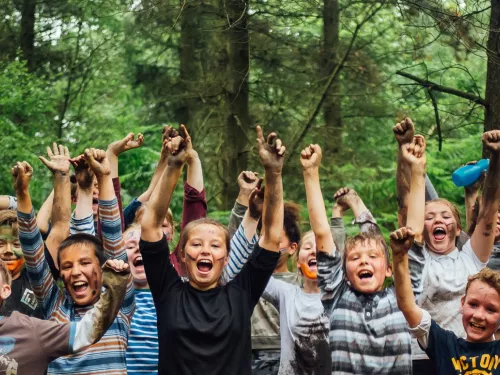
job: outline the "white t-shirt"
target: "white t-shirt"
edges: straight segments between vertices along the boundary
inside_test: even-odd
[[[468,277],[477,273],[488,264],[481,262],[472,249],[470,240],[464,244],[461,252],[457,248],[447,255],[436,254],[424,248],[420,252],[414,248],[409,252],[410,270],[413,262],[423,263],[423,270],[419,279],[418,274],[411,275],[415,293],[417,294],[417,303],[423,309],[429,312],[430,316],[443,328],[452,331],[459,337],[465,337],[465,333],[461,319],[460,311],[462,294],[464,295]]]
[[[278,375],[302,374],[306,375],[331,374],[331,357],[328,338],[329,328],[329,321],[324,312],[319,293],[306,293],[299,287],[271,277],[271,278],[262,297],[273,303],[280,312],[281,356]]]

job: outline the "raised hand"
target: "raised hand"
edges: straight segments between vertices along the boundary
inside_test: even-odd
[[[130,271],[128,263],[124,262],[123,260],[115,259],[108,259],[102,268],[106,267],[110,268],[114,271],[118,273],[129,273]]]
[[[425,150],[426,146],[426,142],[424,137],[420,135],[415,135],[412,142],[408,144],[403,145],[401,149],[403,158],[410,164],[412,168],[423,169],[425,170],[426,161]]]
[[[411,247],[414,241],[414,234],[411,229],[406,227],[401,227],[403,228],[398,229],[390,234],[390,246],[394,255],[403,255],[407,253]]]
[[[238,185],[239,185],[240,191],[245,191],[251,193],[258,185],[258,184],[262,182],[262,179],[257,175],[260,175],[256,172],[250,171],[244,171],[239,174],[237,181]]]
[[[28,190],[30,180],[33,174],[33,169],[30,164],[25,161],[21,162],[17,162],[11,170],[12,175],[14,179],[14,189],[18,192],[22,192]]]
[[[111,168],[110,163],[106,156],[106,152],[100,149],[90,148],[91,149],[86,149],[84,153],[84,157],[86,162],[90,167],[98,179],[111,174]]]
[[[167,130],[163,146],[168,153],[168,165],[180,167],[187,161],[189,156],[192,151],[192,147],[191,138],[185,126],[181,124],[181,130],[180,135],[175,136],[176,132],[175,129],[171,129]]]
[[[261,217],[263,209],[264,197],[265,187],[261,187],[262,179],[259,179],[258,183],[256,187],[252,192],[249,198],[249,204],[248,208],[250,217],[257,220]]]
[[[480,177],[480,178],[470,185],[466,186],[464,186],[464,190],[466,195],[475,195],[483,185],[486,175],[487,171],[483,171],[483,172]],[[465,164],[466,165],[473,165],[477,164],[477,161],[470,161]]]
[[[262,164],[266,170],[271,170],[281,172],[283,164],[283,159],[286,149],[286,148],[282,143],[281,139],[278,138],[277,134],[273,132],[269,134],[266,141],[263,135],[262,129],[259,125],[256,128],[257,135],[258,151],[260,159]]]
[[[489,151],[493,153],[498,154],[500,153],[500,130],[490,130],[492,131],[485,132],[482,137],[482,141]]]
[[[341,206],[344,211],[348,210],[354,203],[359,197],[355,190],[348,187],[342,187],[334,194],[334,198],[339,206]]]
[[[90,168],[86,160],[83,154],[69,160],[73,166],[75,170],[75,177],[77,182],[80,189],[85,190],[89,190],[92,188],[94,179],[94,172]]]
[[[308,169],[315,168],[319,168],[321,162],[322,156],[322,151],[319,145],[315,144],[311,144],[301,151],[300,160],[303,170]]]
[[[64,175],[69,174],[70,162],[70,157],[69,153],[68,148],[62,145],[57,145],[54,141],[53,145],[53,149],[47,146],[47,152],[49,159],[48,161],[44,156],[39,156],[39,158],[52,173],[58,172]]]
[[[412,142],[414,137],[414,126],[412,120],[408,117],[402,121],[398,123],[393,127],[393,131],[397,141],[400,146],[404,144],[408,144]]]
[[[108,149],[107,150],[117,156],[126,151],[137,148],[141,147],[144,143],[144,139],[143,134],[139,133],[136,139],[134,133],[129,133],[127,136],[120,140],[114,142],[108,145]]]

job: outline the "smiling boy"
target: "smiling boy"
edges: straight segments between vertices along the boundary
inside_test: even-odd
[[[126,251],[122,244],[121,223],[118,205],[110,175],[110,167],[104,151],[89,148],[85,153],[85,158],[95,174],[99,185],[99,215],[103,237],[103,242],[94,236],[86,234],[76,234],[65,239],[58,247],[57,255],[60,272],[65,288],[64,292],[58,288],[50,272],[44,253],[44,244],[37,226],[28,187],[33,170],[27,162],[18,162],[12,171],[18,203],[19,234],[29,276],[33,290],[41,306],[44,318],[53,320],[60,323],[79,322],[85,314],[101,297],[102,277],[101,266],[106,259],[115,258],[127,262]],[[129,276],[125,298],[115,319],[98,344],[92,346],[77,354],[57,359],[50,364],[48,374],[103,374],[127,374],[125,355],[129,331],[130,320],[135,307],[132,279]],[[69,156],[59,157],[45,164],[54,172],[54,196],[60,197],[59,202],[60,206],[70,210],[69,177]]]
[[[500,341],[495,340],[495,334],[500,325],[500,272],[485,268],[478,273],[469,277],[466,287],[465,292],[460,301],[460,311],[463,327],[466,333],[466,339],[459,338],[453,332],[443,329],[431,316],[427,311],[417,306],[412,289],[408,264],[408,252],[414,240],[414,233],[404,226],[391,234],[391,247],[393,251],[393,257],[398,305],[406,318],[411,331],[427,354],[434,362],[438,374],[500,374]]]

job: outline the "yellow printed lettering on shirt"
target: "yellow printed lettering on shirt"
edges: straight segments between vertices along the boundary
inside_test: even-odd
[[[466,363],[467,359],[467,357],[463,356],[462,357],[461,355],[460,360],[463,370],[467,370],[469,368],[469,364]]]
[[[461,373],[462,369],[461,366],[460,361],[455,359],[456,358],[451,358],[453,366],[454,366],[455,370],[460,371]]]

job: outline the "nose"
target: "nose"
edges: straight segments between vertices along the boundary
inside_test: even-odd
[[[81,274],[81,271],[79,266],[75,264],[75,265],[72,266],[71,271],[71,276],[77,276]]]
[[[2,254],[7,257],[15,256],[14,255],[13,248],[11,243],[7,243],[5,248]]]

